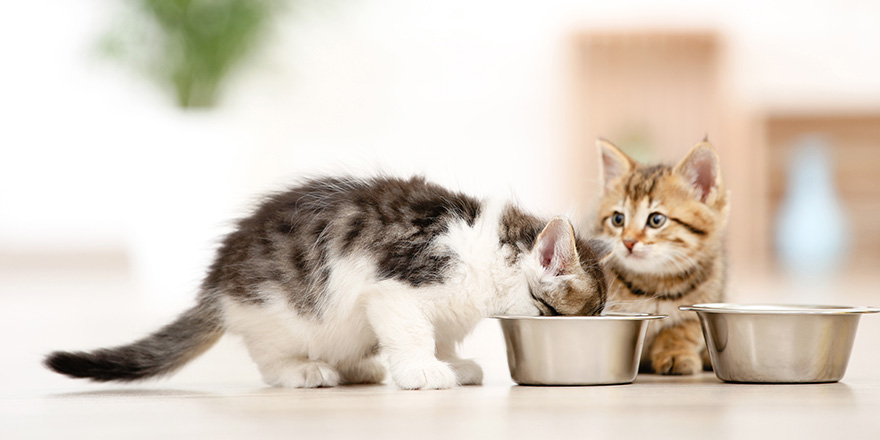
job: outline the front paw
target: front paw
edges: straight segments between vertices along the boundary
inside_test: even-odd
[[[676,350],[672,351],[662,351],[652,354],[651,361],[654,372],[665,375],[692,375],[696,374],[702,370],[703,364],[699,355],[687,350]]]
[[[435,360],[416,363],[407,363],[394,366],[391,369],[391,375],[394,382],[402,389],[418,389],[422,390],[437,389],[446,389],[451,388],[456,385],[457,380],[455,371],[446,363]]]
[[[483,372],[481,367],[475,362],[469,359],[458,359],[450,363],[455,373],[457,381],[459,385],[481,385],[483,380]]]

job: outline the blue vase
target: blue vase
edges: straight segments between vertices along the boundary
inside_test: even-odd
[[[792,275],[808,280],[830,277],[842,267],[848,250],[848,237],[846,215],[834,188],[831,158],[827,139],[817,135],[810,135],[800,138],[796,143],[793,156],[789,164],[786,195],[781,204],[776,224],[775,245],[783,267]]]

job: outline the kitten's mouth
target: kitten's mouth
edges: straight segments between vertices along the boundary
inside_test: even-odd
[[[645,270],[644,265],[654,262],[654,258],[651,257],[650,252],[646,252],[645,250],[640,250],[633,252],[627,251],[625,250],[619,254],[618,261],[627,267],[633,270]]]
[[[644,243],[639,246],[632,246],[624,244],[624,246],[620,253],[624,259],[628,259],[641,260],[647,259],[650,253],[650,249],[647,244]]]
[[[645,258],[646,257],[646,253],[637,251],[628,250],[623,253],[624,258],[640,260]]]

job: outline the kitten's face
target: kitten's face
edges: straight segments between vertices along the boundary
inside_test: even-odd
[[[716,154],[708,142],[699,143],[676,167],[662,165],[648,166],[638,164],[612,145],[602,141],[600,145],[605,186],[599,209],[599,233],[611,247],[611,259],[619,268],[638,273],[669,274],[681,273],[698,264],[707,255],[715,255],[711,246],[718,246],[727,220],[727,203],[721,180]]]
[[[604,308],[606,297],[606,287],[604,273],[600,268],[598,250],[585,241],[576,237],[570,222],[557,217],[549,223],[538,237],[534,246],[524,264],[529,274],[529,288],[533,305],[541,315],[598,315]]]

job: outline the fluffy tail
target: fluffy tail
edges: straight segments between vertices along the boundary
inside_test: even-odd
[[[44,359],[45,366],[54,371],[75,378],[87,378],[97,382],[116,381],[134,381],[172,373],[211,347],[224,332],[221,315],[216,306],[208,300],[183,313],[178,319],[146,337],[131,344],[112,348],[99,349],[89,352],[53,352]]]

